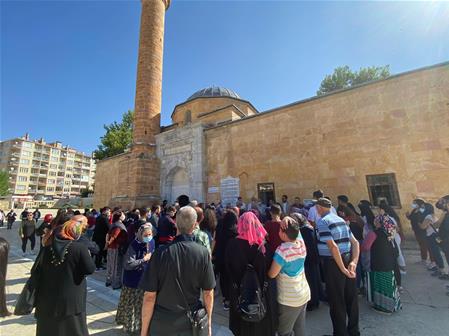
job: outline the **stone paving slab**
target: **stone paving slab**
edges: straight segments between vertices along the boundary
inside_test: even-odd
[[[449,335],[449,297],[445,295],[444,285],[449,283],[430,276],[421,264],[417,264],[420,255],[411,241],[405,243],[403,251],[406,257],[407,265],[407,274],[404,278],[403,283],[405,290],[402,296],[403,310],[391,315],[384,315],[373,311],[368,305],[364,297],[359,297],[361,334],[365,336],[389,335],[426,336],[436,336]],[[125,335],[115,323],[115,313],[121,291],[111,289],[104,286],[104,272],[100,271],[88,277],[87,311],[88,327],[91,335],[103,335],[108,336]],[[0,235],[6,238],[12,246],[9,261],[6,287],[7,297],[7,303],[11,311],[20,292],[29,275],[34,256],[23,258],[21,254],[17,230],[8,231],[0,227]],[[35,335],[35,321],[33,315],[26,316],[11,316],[0,320],[0,336],[30,336]],[[331,333],[331,325],[327,305],[322,304],[319,310],[307,313],[307,336],[313,336]],[[213,335],[220,336],[232,335],[227,327],[228,321],[228,313],[222,309],[220,293],[217,293],[215,299]]]

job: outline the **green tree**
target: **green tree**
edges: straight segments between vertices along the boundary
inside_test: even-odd
[[[321,82],[319,90],[317,91],[317,95],[323,95],[338,90],[347,88],[367,82],[386,78],[390,76],[390,72],[389,65],[375,67],[377,66],[362,68],[358,71],[352,71],[349,66],[345,66],[337,67],[331,75],[326,75],[322,82]]]
[[[5,196],[9,194],[9,175],[6,171],[0,170],[0,196]]]
[[[94,151],[95,158],[100,160],[105,158],[114,156],[120,154],[124,152],[126,148],[130,146],[132,142],[132,132],[134,111],[128,110],[122,117],[122,121],[119,123],[115,121],[108,125],[103,125],[106,132],[104,136],[101,137],[101,143],[98,147],[98,149]]]

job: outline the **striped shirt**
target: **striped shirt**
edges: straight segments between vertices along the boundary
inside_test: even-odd
[[[296,242],[284,242],[277,248],[273,260],[281,266],[281,269],[277,277],[278,301],[280,304],[293,307],[298,307],[307,303],[310,299],[310,291],[309,286],[305,277],[304,267],[304,263],[306,255],[306,248],[303,239],[300,233]]]
[[[333,240],[337,245],[341,254],[351,252],[351,245],[350,238],[353,237],[349,227],[346,223],[345,220],[331,212],[330,212],[319,220],[317,225],[318,241],[318,251],[320,256],[325,257],[331,257],[332,255],[327,245],[327,241]]]

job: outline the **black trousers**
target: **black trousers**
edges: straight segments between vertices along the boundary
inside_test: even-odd
[[[326,286],[331,319],[333,326],[333,336],[359,336],[359,315],[356,279],[352,279],[347,277],[341,272],[333,258],[324,258],[323,263],[326,276]],[[349,260],[344,261],[346,267],[349,262]]]
[[[101,249],[100,250],[95,256],[95,263],[97,268],[99,268],[103,266],[103,259],[106,258],[107,250]]]
[[[31,250],[34,250],[35,244],[35,236],[33,233],[31,236],[22,238],[22,250],[24,254],[26,251],[27,241],[30,240],[31,244]]]
[[[8,219],[7,225],[7,229],[12,229],[12,224],[13,226],[14,221],[9,221]]]

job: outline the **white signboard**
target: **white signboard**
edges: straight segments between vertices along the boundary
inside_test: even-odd
[[[208,193],[219,193],[219,187],[213,186],[212,186],[208,188]]]
[[[227,206],[229,203],[233,206],[235,206],[237,199],[240,196],[239,178],[236,178],[229,177],[222,179],[220,185],[222,206]]]

